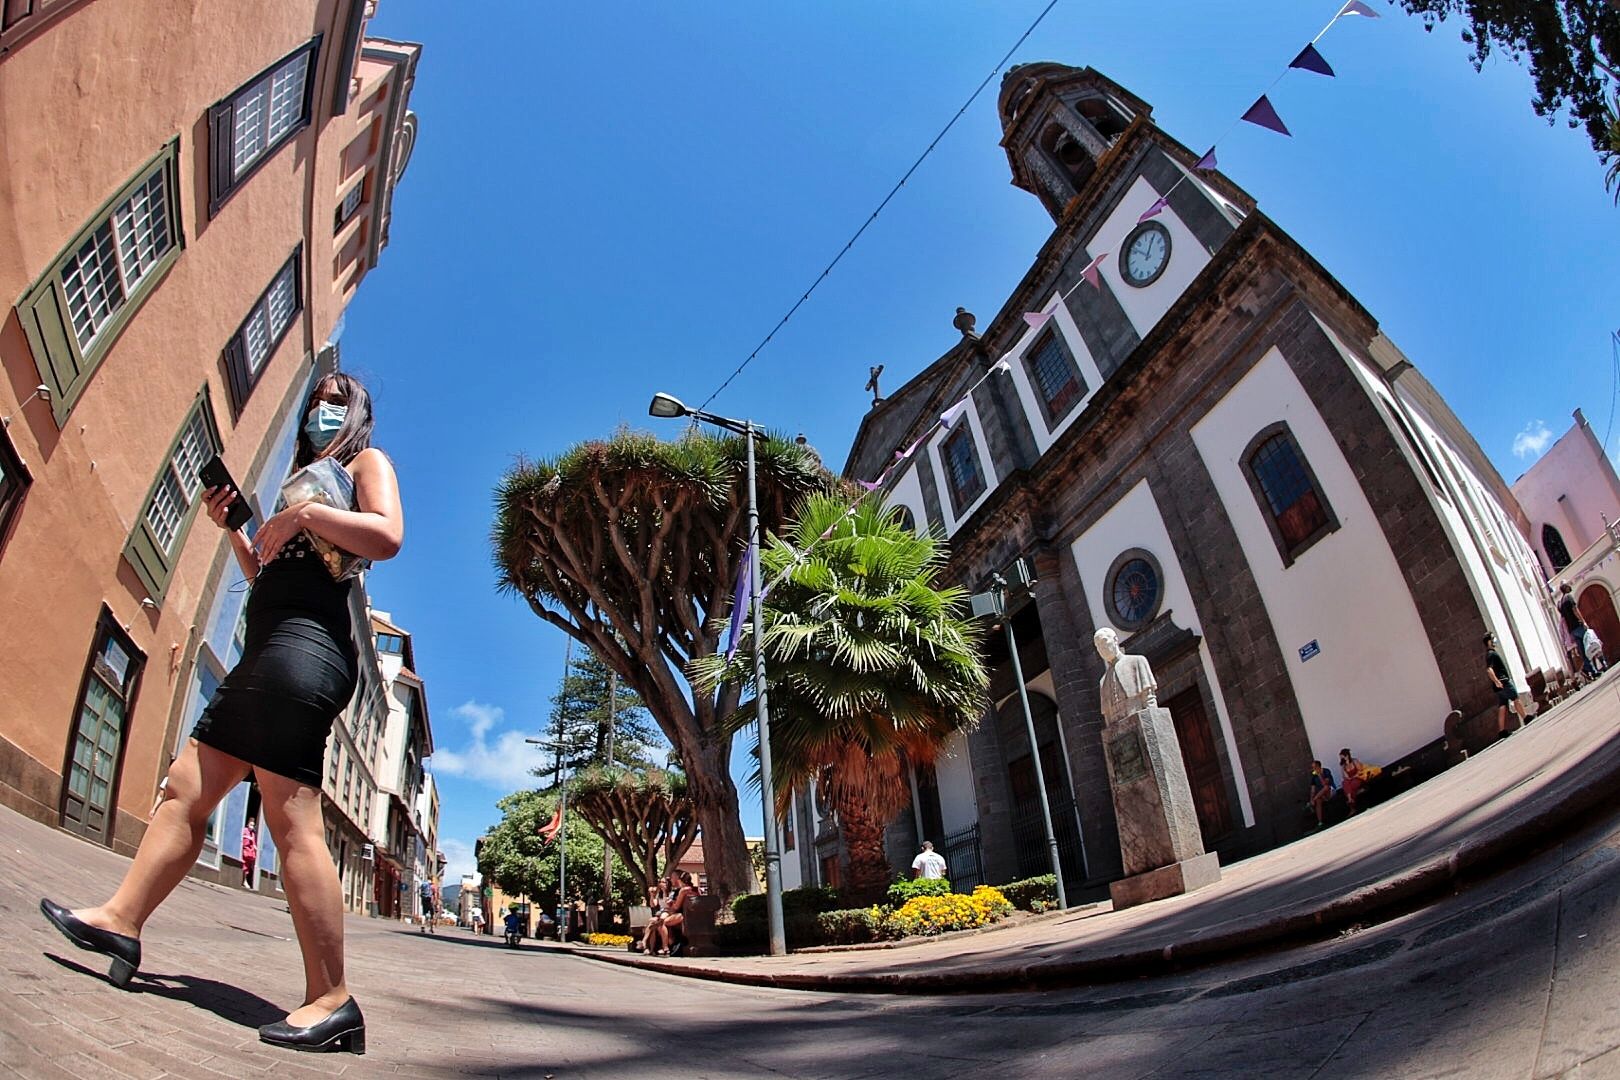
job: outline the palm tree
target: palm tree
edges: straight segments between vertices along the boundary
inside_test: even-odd
[[[497,488],[492,544],[500,587],[523,597],[535,614],[583,644],[639,696],[679,756],[704,839],[706,869],[711,889],[726,897],[747,890],[752,880],[730,768],[730,738],[722,738],[718,722],[736,708],[740,686],[722,681],[703,693],[691,692],[681,670],[689,662],[714,652],[746,530],[745,444],[741,437],[717,437],[695,432],[670,443],[644,433],[620,431],[612,439],[583,442],[553,460],[518,462]],[[834,482],[813,452],[789,439],[775,438],[758,443],[759,511],[763,529],[781,528],[788,509],[813,492],[829,490]]]
[[[849,894],[861,903],[885,890],[891,873],[882,842],[885,828],[909,803],[906,764],[930,765],[951,736],[974,725],[986,709],[988,677],[979,654],[979,628],[963,615],[966,591],[934,584],[945,557],[939,540],[903,528],[897,515],[868,498],[853,509],[832,496],[811,496],[787,540],[773,538],[760,560],[770,588],[764,605],[774,796],[779,813],[786,810],[794,790],[813,782],[822,801],[834,809],[850,855]],[[752,634],[730,662],[717,654],[690,665],[699,687],[744,679],[752,669]],[[755,718],[752,699],[731,715],[725,727],[736,732]]]

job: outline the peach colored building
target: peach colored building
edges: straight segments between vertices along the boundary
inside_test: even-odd
[[[420,46],[366,38],[369,0],[282,0],[274,5],[205,0],[179,5],[87,0],[4,0],[0,12],[0,431],[0,803],[128,852],[143,835],[159,780],[231,648],[235,605],[222,603],[236,575],[221,533],[198,517],[197,467],[218,450],[262,520],[287,465],[298,408],[314,374],[338,362],[333,336],[345,306],[387,241],[392,194],[414,142],[415,120],[407,108]],[[216,827],[214,865],[230,838]]]

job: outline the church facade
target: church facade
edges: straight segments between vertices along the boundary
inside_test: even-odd
[[[1507,486],[1431,385],[1381,332],[1375,318],[1237,186],[1155,125],[1148,104],[1093,70],[1040,62],[1007,73],[999,105],[1014,184],[1039,198],[1056,222],[1050,238],[987,327],[959,313],[960,340],[867,414],[843,474],[871,480],[920,437],[923,443],[887,480],[881,497],[948,541],[948,578],[976,592],[1021,559],[1034,568],[1034,585],[1012,593],[1008,607],[1037,730],[1031,747],[1003,631],[986,633],[993,711],[930,769],[918,770],[914,813],[890,830],[896,863],[921,836],[935,840],[958,878],[999,882],[1047,870],[1034,756],[1039,752],[1067,883],[1092,888],[1121,875],[1118,841],[1101,745],[1095,630],[1112,626],[1127,652],[1147,657],[1177,728],[1206,844],[1228,861],[1299,836],[1311,759],[1335,765],[1341,746],[1385,767],[1431,754],[1452,709],[1494,729],[1495,696],[1485,676],[1483,634],[1493,632],[1521,690],[1566,662],[1523,515]]]

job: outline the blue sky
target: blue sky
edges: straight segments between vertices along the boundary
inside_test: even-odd
[[[625,424],[652,426],[645,405],[655,389],[700,402],[760,340],[1039,11],[1045,0],[944,4],[931,0],[884,3],[564,5],[485,0],[475,14],[439,2],[384,0],[371,32],[426,44],[413,97],[421,137],[394,204],[390,246],[348,313],[343,359],[375,388],[379,441],[398,461],[409,519],[405,551],[370,577],[374,602],[415,633],[419,670],[428,682],[443,799],[442,842],[455,870],[470,869],[470,842],[497,817],[494,800],[525,782],[525,738],[543,724],[563,667],[564,637],[495,589],[488,546],[493,487],[516,455],[546,456]],[[1271,93],[1293,139],[1243,125],[1221,140],[1220,167],[1352,291],[1447,398],[1510,482],[1582,407],[1602,437],[1611,409],[1609,332],[1620,325],[1620,221],[1584,135],[1533,116],[1527,73],[1503,58],[1474,73],[1454,23],[1431,33],[1380,0],[1381,20],[1345,19],[1319,44],[1339,78],[1292,73]],[[1011,187],[994,107],[996,80],[817,293],[713,408],[807,435],[837,469],[868,406],[867,367],[883,362],[891,390],[952,344],[957,304],[990,319],[1053,227],[1034,197]],[[1215,140],[1338,7],[1337,1],[1257,0],[1241,5],[1132,0],[1062,0],[1013,58],[1095,66],[1150,102],[1162,127],[1197,150]],[[758,800],[745,795],[744,828],[759,832]]]

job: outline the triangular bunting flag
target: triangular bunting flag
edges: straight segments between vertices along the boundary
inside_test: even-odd
[[[1217,167],[1217,163],[1215,150],[1216,148],[1212,146],[1206,153],[1195,165],[1195,169],[1202,171],[1212,171]]]
[[[1289,68],[1311,71],[1329,77],[1334,77],[1334,71],[1314,45],[1308,43],[1290,64]]]
[[[1007,354],[990,367],[992,372],[998,371],[1006,374],[1010,374],[1012,369],[1011,365],[1010,354]]]
[[[876,481],[867,481],[861,480],[855,481],[859,486],[869,492],[879,490],[883,485],[883,478],[881,477]]]
[[[725,656],[729,660],[734,657],[739,646],[744,618],[752,598],[752,584],[753,548],[749,547],[739,565],[728,629],[728,642]]]
[[[1081,272],[1082,278],[1093,287],[1100,289],[1100,266],[1109,253],[1103,252],[1094,257]]]
[[[1022,318],[1029,327],[1037,330],[1044,326],[1046,322],[1052,318],[1053,312],[1024,312]]]
[[[896,461],[906,460],[916,452],[931,432],[926,432],[903,450],[897,450],[895,454]]]
[[[945,429],[949,430],[956,421],[966,410],[969,400],[965,398],[954,404],[941,415],[940,422]]]
[[[1360,0],[1348,0],[1335,18],[1343,17],[1349,15],[1358,15],[1376,19],[1380,17],[1379,13]]]
[[[1241,119],[1276,132],[1285,136],[1292,136],[1267,97],[1263,94],[1243,115]]]
[[[1160,197],[1145,211],[1138,217],[1138,224],[1144,222],[1157,215],[1167,208],[1168,204],[1166,197]]]

